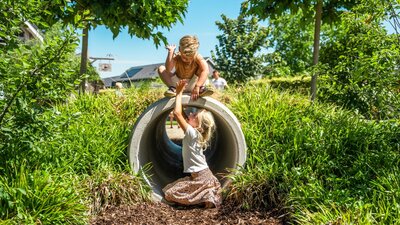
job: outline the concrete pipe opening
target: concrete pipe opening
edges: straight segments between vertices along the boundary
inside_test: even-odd
[[[160,201],[163,196],[162,188],[166,185],[185,175],[183,172],[183,165],[180,145],[179,140],[173,140],[167,131],[166,126],[169,126],[169,113],[173,110],[175,103],[175,98],[163,98],[148,107],[137,120],[132,132],[128,149],[128,154],[130,165],[135,172],[139,172],[144,166],[151,165],[145,176],[146,181],[151,187],[153,191],[153,198]],[[238,120],[230,110],[217,100],[207,97],[198,99],[197,101],[191,101],[189,95],[183,95],[182,102],[184,109],[195,111],[199,109],[205,109],[209,111],[213,114],[216,125],[216,130],[208,148],[205,152],[206,157],[209,167],[221,182],[223,187],[226,181],[222,178],[230,169],[235,168],[244,164],[246,157],[246,143]]]

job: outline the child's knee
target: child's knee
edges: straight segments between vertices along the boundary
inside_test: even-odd
[[[165,73],[163,72],[167,69],[166,68],[164,65],[160,65],[162,66],[159,66],[157,70],[159,75],[161,75],[163,73]]]

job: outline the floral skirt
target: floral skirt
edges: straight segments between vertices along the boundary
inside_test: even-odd
[[[221,186],[217,178],[216,178],[208,168],[201,171],[195,173],[191,173],[191,176],[184,177],[179,179],[174,182],[167,185],[162,189],[165,195],[165,199],[168,201],[173,202],[184,205],[213,204],[213,206],[217,207],[221,204],[222,200],[221,191]]]

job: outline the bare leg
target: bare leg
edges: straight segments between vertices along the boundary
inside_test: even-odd
[[[173,84],[173,83],[171,78],[173,74],[169,71],[167,71],[165,65],[164,67],[163,65],[158,68],[158,73],[160,77],[163,82],[163,83],[167,85],[167,87],[174,86],[174,87],[177,85]]]
[[[170,114],[169,116],[170,122],[170,128],[173,128],[173,115]]]

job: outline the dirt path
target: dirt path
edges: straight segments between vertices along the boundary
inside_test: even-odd
[[[208,209],[200,208],[177,208],[161,203],[142,203],[137,205],[123,206],[111,208],[107,210],[95,218],[92,219],[90,224],[94,225],[98,225],[143,224],[165,224],[184,225],[188,224],[192,225],[197,224],[259,224],[272,225],[285,224],[270,212],[265,212],[255,211],[251,212],[247,211],[241,211],[228,205],[223,205],[219,208]]]

